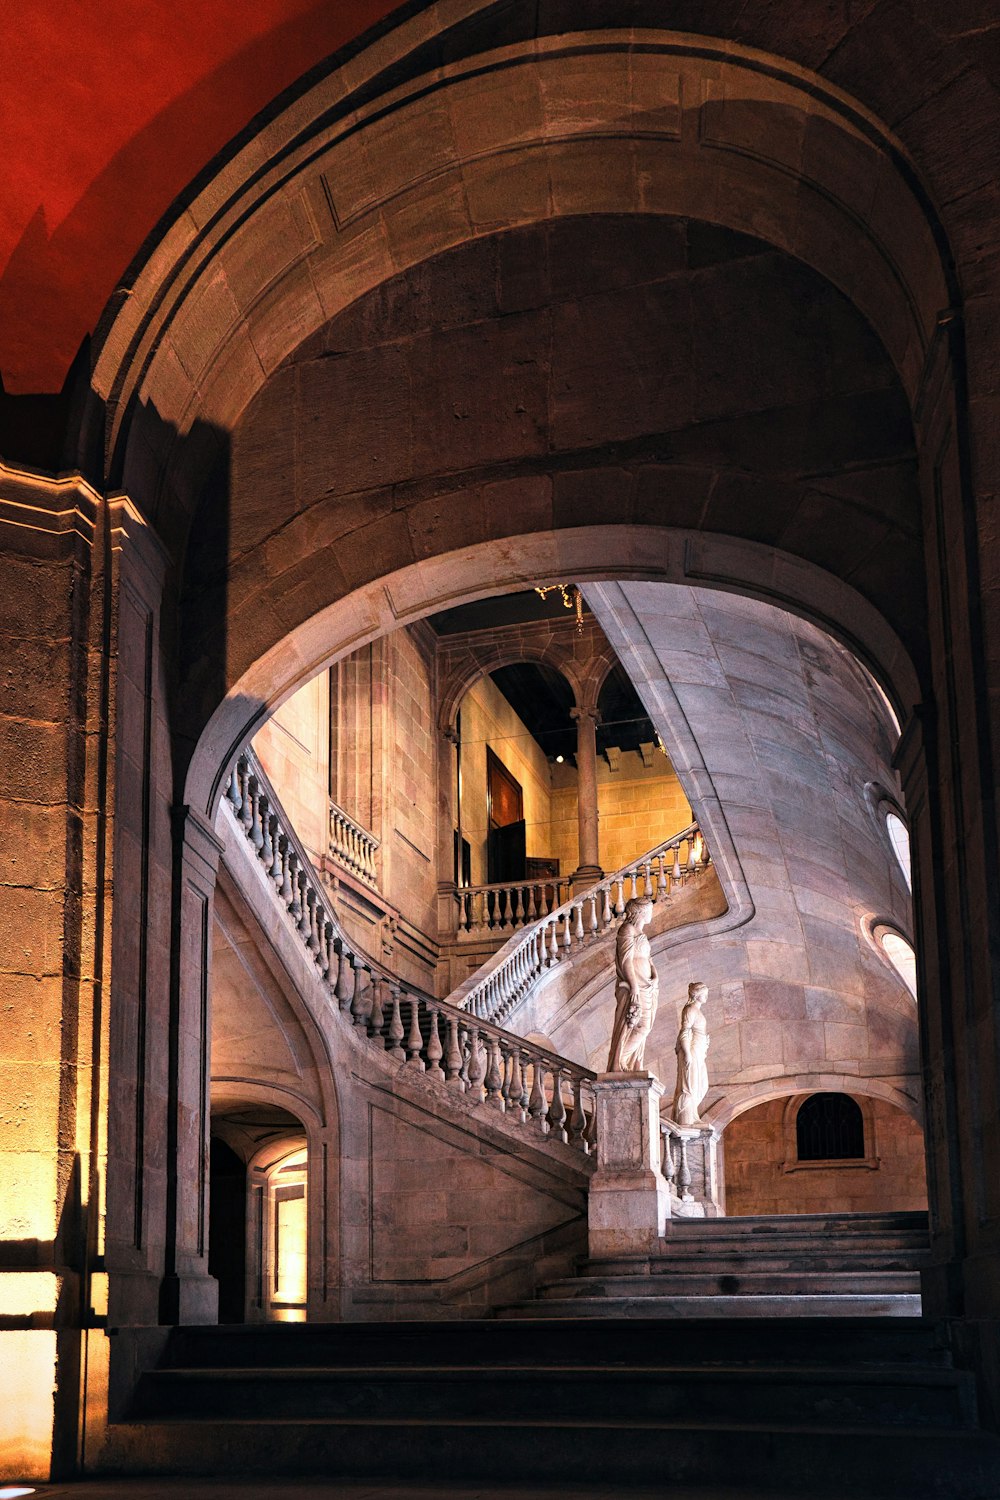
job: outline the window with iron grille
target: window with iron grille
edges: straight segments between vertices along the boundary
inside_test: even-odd
[[[796,1120],[797,1152],[799,1161],[863,1159],[865,1154],[863,1116],[859,1105],[848,1094],[828,1092],[815,1094],[805,1100],[798,1112]]]

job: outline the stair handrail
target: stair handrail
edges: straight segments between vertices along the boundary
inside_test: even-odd
[[[542,976],[571,954],[574,948],[592,943],[620,923],[628,900],[642,895],[654,902],[670,899],[673,889],[706,870],[712,859],[697,820],[663,841],[619,869],[576,894],[520,932],[453,993],[457,1006],[484,1021],[503,1022],[526,1000]],[[686,857],[682,860],[681,851],[687,845]]]
[[[343,930],[325,888],[255,753],[246,746],[234,763],[223,800],[233,820],[255,852],[275,894],[314,961],[328,1000],[378,1047],[471,1100],[498,1110],[536,1133],[569,1143],[589,1155],[596,1149],[596,1111],[592,1103],[595,1072],[411,985],[359,950]]]

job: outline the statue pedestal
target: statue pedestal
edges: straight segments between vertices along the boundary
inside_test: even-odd
[[[600,1074],[593,1085],[597,1115],[597,1169],[591,1180],[588,1198],[588,1237],[590,1258],[627,1254],[645,1254],[656,1248],[670,1214],[669,1187],[661,1172],[659,1106],[664,1088],[654,1076],[641,1071]]]
[[[669,1185],[672,1217],[715,1217],[724,1216],[718,1158],[718,1133],[709,1125],[681,1126],[665,1118],[661,1123],[663,1138],[662,1151],[664,1176]],[[672,1161],[666,1160],[668,1150]]]

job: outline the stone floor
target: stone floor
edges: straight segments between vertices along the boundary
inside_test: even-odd
[[[311,1480],[125,1479],[94,1479],[68,1484],[38,1484],[30,1492],[26,1486],[0,1487],[0,1500],[33,1494],[36,1500],[132,1500],[259,1500],[343,1500],[621,1500],[696,1500],[770,1500],[762,1491],[719,1489],[678,1490],[668,1486],[656,1489],[558,1488],[456,1486],[436,1484],[408,1486]],[[784,1493],[780,1500],[808,1500],[808,1496],[794,1497]],[[864,1496],[856,1495],[854,1500],[865,1500]]]

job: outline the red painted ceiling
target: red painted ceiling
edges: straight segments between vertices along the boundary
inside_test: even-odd
[[[254,115],[309,68],[393,10],[399,0],[177,0],[37,0],[29,4],[13,1],[0,21],[0,140],[3,144],[4,185],[0,198],[0,373],[7,393],[52,393],[59,390],[83,338],[93,329],[119,277],[171,202],[201,169]]]

